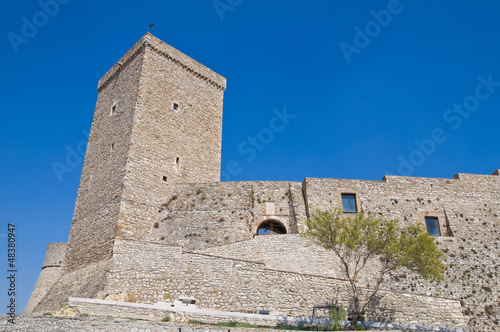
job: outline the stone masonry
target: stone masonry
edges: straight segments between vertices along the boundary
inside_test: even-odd
[[[181,296],[194,296],[200,308],[252,313],[261,310],[279,311],[292,316],[310,317],[314,305],[333,301],[345,307],[350,305],[344,275],[332,254],[303,237],[305,222],[314,211],[342,207],[342,194],[354,195],[356,211],[406,223],[419,223],[425,226],[425,217],[437,217],[439,234],[434,238],[445,255],[447,279],[438,284],[425,281],[405,271],[392,275],[367,315],[372,321],[468,328],[472,331],[492,331],[500,329],[499,245],[500,183],[499,169],[491,175],[458,174],[453,178],[445,179],[387,176],[381,181],[306,178],[302,183],[266,181],[220,182],[220,168],[222,124],[222,102],[227,80],[147,32],[98,82],[98,95],[68,243],[49,245],[41,273],[24,314],[38,314],[59,309],[71,298],[108,299],[127,294],[130,301],[147,304],[173,300]],[[260,227],[272,223],[285,234],[257,235]],[[368,269],[359,281],[367,292],[373,282],[373,270]]]

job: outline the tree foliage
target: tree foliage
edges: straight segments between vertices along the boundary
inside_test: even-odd
[[[438,248],[433,238],[424,230],[422,225],[400,225],[397,220],[386,220],[378,218],[374,215],[365,215],[361,213],[354,215],[343,215],[341,210],[335,209],[327,211],[316,210],[310,219],[306,221],[307,230],[306,235],[314,239],[318,244],[331,251],[340,259],[343,273],[349,282],[353,303],[353,317],[350,327],[354,328],[368,304],[374,299],[382,284],[387,273],[403,268],[420,275],[425,279],[437,281],[442,280],[445,267],[441,260],[443,254]],[[368,266],[376,271],[375,286],[362,296],[358,281],[361,273]],[[374,260],[379,260],[379,264],[373,264]]]

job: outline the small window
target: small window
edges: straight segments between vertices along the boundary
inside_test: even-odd
[[[180,170],[180,157],[176,157],[175,160],[175,170],[178,174]]]
[[[425,217],[426,226],[428,233],[432,236],[440,236],[439,222],[437,217]]]
[[[111,145],[111,151],[112,153],[115,149],[115,145],[114,141]]]
[[[162,179],[164,182],[167,182],[167,176],[163,176]]]
[[[111,116],[115,114],[117,105],[115,104],[113,104],[111,108],[110,115]]]
[[[342,204],[343,212],[357,212],[356,201],[356,195],[354,194],[342,194]]]
[[[173,110],[178,110],[179,106],[177,103],[173,103],[173,108],[172,106]]]

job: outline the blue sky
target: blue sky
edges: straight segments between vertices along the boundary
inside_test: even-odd
[[[97,81],[147,30],[150,23],[156,23],[150,32],[228,79],[224,103],[222,166],[225,180],[283,180],[302,181],[304,177],[322,177],[379,180],[387,174],[450,178],[458,172],[488,174],[500,167],[499,127],[500,113],[500,2],[393,0],[357,1],[353,0],[265,1],[256,0],[178,1],[91,1],[59,0],[58,8],[46,5],[56,0],[28,1],[6,0],[0,15],[2,118],[0,125],[0,181],[1,189],[0,268],[6,273],[6,237],[8,223],[15,223],[17,234],[17,292],[18,312],[22,311],[37,279],[47,243],[67,241],[82,165],[81,151],[91,124],[97,93]],[[277,113],[283,114],[285,108],[290,118],[278,129],[269,125]],[[8,303],[6,278],[0,278],[0,303]],[[58,175],[53,168],[54,162],[67,167],[68,172]]]

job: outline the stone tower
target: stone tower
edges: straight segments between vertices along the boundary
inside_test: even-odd
[[[220,174],[223,95],[226,85],[226,79],[150,34],[146,33],[98,82],[98,96],[74,212],[64,267],[64,272],[70,272],[91,264],[111,258],[114,238],[143,240],[153,224],[160,205],[165,202],[166,189],[170,184],[219,182]]]

